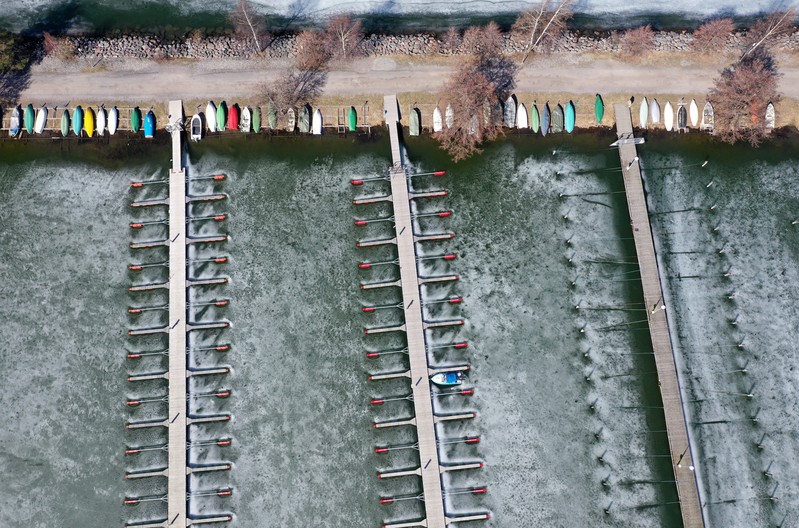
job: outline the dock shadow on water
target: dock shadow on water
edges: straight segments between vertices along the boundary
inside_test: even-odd
[[[448,461],[483,459],[486,467],[449,478],[448,486],[488,485],[485,501],[454,506],[492,511],[487,527],[537,526],[680,527],[680,519],[646,327],[617,155],[605,139],[586,134],[569,139],[516,136],[488,148],[482,156],[453,166],[428,138],[406,138],[409,160],[419,170],[447,169],[451,196],[437,205],[455,212],[440,229],[456,233],[458,285],[440,295],[463,294],[463,315],[478,419],[446,431],[448,437],[478,434],[483,438],[477,451],[443,450]],[[233,484],[233,497],[195,501],[194,512],[233,511],[235,526],[372,526],[418,513],[418,504],[380,506],[379,496],[418,492],[418,482],[381,482],[375,475],[389,464],[414,465],[411,453],[392,458],[374,454],[376,443],[413,443],[411,432],[375,433],[369,398],[402,394],[404,385],[375,388],[366,377],[379,368],[364,356],[360,259],[349,178],[382,175],[390,162],[387,137],[358,142],[349,139],[227,138],[190,145],[189,170],[196,174],[228,174],[223,191],[229,195],[228,289],[231,351],[227,353],[231,445],[220,457],[234,462],[233,470],[204,487]],[[11,491],[0,498],[0,526],[119,526],[132,516],[123,507],[125,399],[129,391],[124,347],[128,304],[129,182],[166,175],[169,153],[165,145],[137,146],[150,162],[104,154],[100,145],[3,144],[0,287],[2,294],[0,345],[0,404],[7,426],[1,434],[0,466]],[[791,454],[798,448],[788,431],[797,407],[788,390],[792,364],[775,377],[768,364],[791,356],[787,331],[769,333],[758,313],[766,309],[777,320],[794,312],[775,275],[794,285],[796,188],[775,188],[775,174],[790,170],[783,158],[747,164],[758,177],[722,179],[732,168],[724,165],[700,180],[689,170],[649,180],[654,229],[667,271],[669,317],[677,322],[679,349],[692,380],[693,423],[727,419],[729,424],[693,425],[701,453],[699,470],[711,518],[728,526],[765,526],[792,509],[766,500],[778,481],[790,496]],[[643,167],[689,166],[704,148],[689,144],[672,151],[642,150]],[[717,204],[716,213],[664,213]],[[791,403],[787,417],[779,414],[771,394]],[[702,280],[707,296],[690,287],[689,280]],[[757,296],[749,277],[768,294],[765,302]],[[404,417],[412,407],[399,404],[390,411]],[[763,254],[778,255],[777,264],[764,266]],[[774,228],[768,240],[757,235],[764,226]],[[388,291],[376,303],[398,302]],[[682,253],[713,246],[713,254]],[[715,327],[712,339],[695,325]],[[740,509],[748,502],[759,506],[755,513]],[[754,402],[733,395],[755,393]],[[775,478],[759,482],[764,469]]]

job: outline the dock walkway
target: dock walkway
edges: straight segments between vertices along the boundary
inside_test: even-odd
[[[684,528],[701,528],[705,526],[691,451],[679,382],[670,336],[651,228],[635,141],[630,111],[626,103],[614,104],[620,160],[643,289],[649,327],[656,365],[659,386],[664,409],[667,433]]]
[[[431,374],[427,358],[424,322],[422,318],[422,308],[413,225],[411,216],[408,178],[403,162],[399,141],[399,114],[396,96],[384,96],[384,107],[387,111],[386,118],[390,133],[393,166],[390,172],[390,179],[394,210],[394,221],[399,264],[412,391],[415,416],[414,420],[417,431],[426,520],[425,527],[430,528],[445,528],[447,521],[445,516],[435,423],[429,378]]]

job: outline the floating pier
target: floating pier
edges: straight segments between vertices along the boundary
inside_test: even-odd
[[[687,429],[683,403],[666,314],[659,272],[640,167],[636,144],[642,143],[644,139],[634,137],[630,111],[626,103],[614,104],[618,140],[613,144],[618,146],[624,183],[643,289],[647,317],[657,370],[658,382],[665,415],[665,420],[682,519],[684,528],[704,528],[705,524],[699,495],[694,463]]]

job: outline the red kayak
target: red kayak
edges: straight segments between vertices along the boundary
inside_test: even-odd
[[[239,120],[240,112],[238,104],[234,104],[230,106],[228,113],[227,130],[238,130],[239,126]]]

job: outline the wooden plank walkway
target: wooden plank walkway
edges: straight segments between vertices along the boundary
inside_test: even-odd
[[[408,179],[403,163],[399,140],[399,115],[396,95],[384,96],[384,107],[387,111],[386,122],[389,128],[393,165],[390,174],[390,178],[394,209],[394,220],[399,259],[404,312],[414,409],[420,459],[427,528],[445,528],[446,524],[435,426],[429,378],[431,374],[428,363],[417,266],[417,259],[409,199]]]
[[[701,528],[705,526],[687,428],[679,382],[669,331],[648,211],[636,148],[633,139],[632,119],[626,103],[614,104],[621,166],[643,289],[661,396],[664,408],[667,432],[684,528]]]
[[[167,525],[171,527],[186,527],[189,523],[187,516],[187,361],[186,357],[187,339],[187,302],[186,200],[187,196],[186,173],[182,166],[181,127],[175,126],[172,130],[172,165],[169,175],[169,317],[168,421],[168,469],[167,473],[168,515]],[[182,101],[169,101],[170,122],[175,123],[183,117]]]

